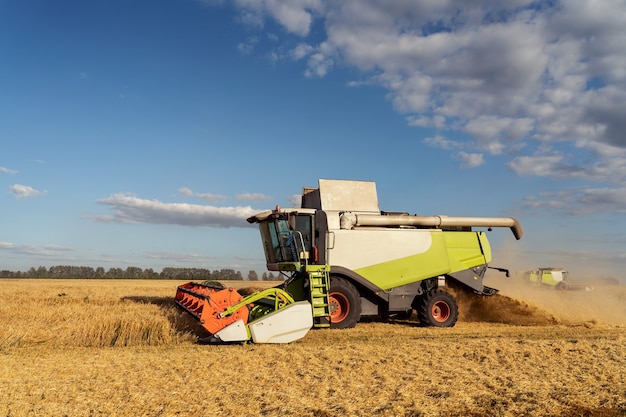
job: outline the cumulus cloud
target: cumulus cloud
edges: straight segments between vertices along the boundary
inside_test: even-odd
[[[315,15],[322,10],[323,4],[322,0],[291,0],[287,1],[267,0],[235,0],[235,2],[241,10],[240,20],[256,27],[262,27],[266,16],[270,16],[280,23],[288,32],[301,36],[305,36],[309,34]]]
[[[48,192],[46,191],[40,191],[33,188],[29,186],[18,184],[14,184],[9,187],[10,192],[18,199],[25,198],[35,197],[39,196],[44,195]]]
[[[573,155],[546,149],[531,155],[524,155],[516,157],[506,165],[520,176],[549,176],[559,179],[576,179],[594,182],[603,182],[618,185],[626,181],[626,150],[615,149],[614,153],[606,154],[606,145],[584,145],[593,151],[594,157],[589,156],[583,161],[577,161]]]
[[[96,221],[118,223],[173,224],[187,226],[233,227],[248,227],[246,219],[260,211],[249,207],[219,207],[181,203],[166,203],[156,200],[143,199],[128,194],[118,193],[97,201],[98,204],[105,205],[111,210],[112,214],[92,217]]]
[[[484,148],[489,150],[494,154],[499,154],[503,146],[502,142],[512,142],[517,141],[527,136],[533,130],[534,121],[530,118],[497,117],[493,115],[487,116],[479,116],[468,121],[462,129],[478,140],[478,144],[485,144]]]
[[[507,165],[518,174],[524,176],[545,176],[558,171],[563,171],[565,166],[562,163],[563,159],[563,155],[557,154],[552,155],[530,156],[521,156],[516,158]]]
[[[382,85],[395,109],[406,114],[409,125],[434,129],[443,137],[453,132],[464,142],[462,155],[457,146],[448,146],[451,156],[467,163],[469,155],[474,155],[469,165],[479,163],[478,154],[486,153],[512,159],[511,166],[515,172],[559,178],[592,178],[596,181],[611,181],[623,167],[626,156],[617,154],[609,164],[603,164],[605,156],[597,152],[596,143],[618,152],[626,148],[626,109],[626,4],[621,0],[564,0],[540,3],[530,0],[517,0],[506,2],[471,2],[460,0],[424,2],[372,0],[344,0],[339,2],[319,0],[236,0],[239,10],[255,16],[258,23],[273,19],[298,39],[290,45],[292,58],[307,63],[303,73],[308,77],[324,77],[335,68],[353,68],[359,78],[349,85]],[[533,154],[539,145],[558,143],[579,156],[555,161],[554,157],[542,159]],[[313,36],[311,29],[315,20],[322,22],[324,31]],[[541,165],[531,169],[529,157]],[[588,160],[594,160],[594,168],[588,169]]]

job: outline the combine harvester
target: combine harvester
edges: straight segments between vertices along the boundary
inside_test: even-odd
[[[458,317],[458,304],[445,287],[465,287],[479,296],[491,296],[498,291],[482,284],[492,256],[486,231],[473,228],[507,227],[511,229],[517,240],[524,234],[521,226],[515,218],[421,216],[380,211],[375,183],[363,181],[320,180],[317,188],[303,187],[301,208],[279,208],[249,217],[248,222],[258,224],[268,270],[283,273],[286,281],[279,286],[243,297],[234,289],[191,282],[177,287],[176,303],[198,320],[211,335],[202,341],[209,343],[240,342],[252,341],[256,343],[286,343],[303,338],[311,327],[352,328],[362,317],[409,318],[414,309],[422,326],[453,327]],[[508,274],[507,269],[493,268]]]
[[[526,275],[528,282],[546,288],[552,288],[557,290],[572,291],[580,291],[578,290],[592,291],[593,287],[582,282],[574,282],[569,279],[569,272],[562,268],[546,267],[542,267],[535,270],[527,272]]]
[[[528,278],[530,282],[538,285],[543,285],[559,289],[567,289],[567,282],[568,272],[561,268],[543,267],[536,270],[530,271],[528,274]]]

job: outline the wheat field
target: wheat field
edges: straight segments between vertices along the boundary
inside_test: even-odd
[[[366,321],[349,330],[311,330],[304,339],[288,345],[253,345],[200,346],[195,339],[203,332],[194,320],[176,309],[173,300],[177,281],[12,280],[0,280],[0,416],[8,416],[510,416],[626,416],[626,291],[624,287],[598,288],[591,292],[549,292],[525,288],[509,288],[498,295],[478,301],[458,295],[461,313],[456,327],[444,329],[422,328],[414,321]]]

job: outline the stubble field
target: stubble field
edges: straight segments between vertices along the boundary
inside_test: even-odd
[[[201,331],[195,322],[173,306],[176,281],[12,280],[0,280],[0,416],[302,416],[626,416],[626,290],[623,286],[596,288],[592,291],[556,292],[523,286],[504,288],[501,294],[479,301],[459,295],[461,315],[457,326],[447,329],[420,328],[415,321],[361,322],[353,330],[311,330],[303,340],[287,345],[256,345],[202,346],[194,343]]]

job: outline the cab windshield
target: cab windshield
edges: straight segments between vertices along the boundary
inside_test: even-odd
[[[285,214],[274,218],[271,217],[260,223],[260,231],[267,263],[296,262],[300,262],[301,258],[307,254],[311,248],[311,217],[308,215],[300,215],[292,214],[292,225],[295,225],[295,229],[290,228],[289,215]]]

